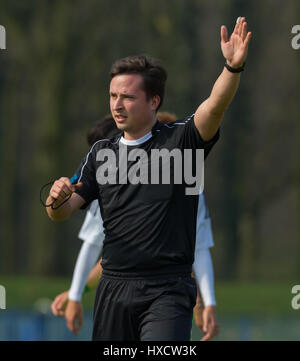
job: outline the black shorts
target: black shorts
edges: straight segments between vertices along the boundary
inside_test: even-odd
[[[135,279],[121,278],[102,275],[97,288],[94,310],[93,340],[112,341],[189,341],[191,332],[193,309],[196,298],[196,287],[195,280],[189,275],[180,275],[165,276],[162,278],[151,278]]]

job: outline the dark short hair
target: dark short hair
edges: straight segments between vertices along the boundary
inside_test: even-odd
[[[146,93],[147,99],[157,95],[160,97],[160,103],[156,110],[158,110],[162,104],[164,97],[165,85],[167,78],[167,73],[165,69],[160,64],[158,60],[149,57],[144,55],[139,55],[137,56],[131,56],[117,60],[112,66],[110,73],[111,78],[121,74],[140,74],[144,81],[144,89]]]
[[[120,131],[116,126],[115,122],[112,116],[107,114],[104,118],[94,123],[92,127],[89,130],[87,134],[87,141],[90,146],[91,146],[97,141],[103,139],[108,139],[113,137],[119,133],[120,133]]]

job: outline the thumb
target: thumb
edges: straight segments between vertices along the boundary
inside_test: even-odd
[[[75,192],[76,190],[81,188],[83,185],[83,183],[81,182],[78,183],[73,185],[74,189]]]

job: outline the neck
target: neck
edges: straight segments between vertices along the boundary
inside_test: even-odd
[[[126,132],[128,131],[124,131],[124,136],[123,134],[124,139],[131,140],[135,140],[141,138],[145,135],[150,132],[156,122],[156,117],[153,118],[153,119],[148,125],[141,129],[135,132],[130,132],[132,131]]]

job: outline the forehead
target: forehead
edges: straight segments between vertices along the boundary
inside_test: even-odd
[[[137,74],[119,74],[121,75],[117,75],[111,80],[110,87],[110,92],[126,94],[140,92],[140,91],[144,91],[143,83],[143,79],[141,75]]]

